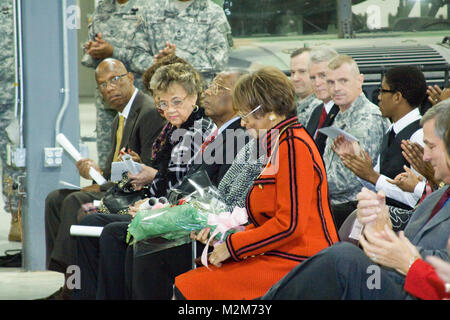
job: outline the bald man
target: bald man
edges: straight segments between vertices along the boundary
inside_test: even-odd
[[[105,179],[109,180],[111,173],[111,163],[117,160],[118,155],[121,150],[131,151],[140,156],[141,161],[146,164],[150,164],[152,144],[165,124],[165,120],[161,117],[155,107],[152,99],[134,87],[133,83],[134,77],[132,73],[128,72],[123,63],[115,59],[109,58],[102,61],[96,69],[95,74],[98,89],[107,103],[118,112],[112,123],[111,134],[112,146],[104,168],[100,168],[92,159],[83,159],[77,162],[77,167],[81,176],[90,180],[89,170],[91,166],[104,175]],[[65,273],[68,266],[75,264],[76,240],[70,236],[70,226],[77,223],[77,215],[82,204],[100,200],[107,189],[114,184],[109,182],[101,186],[96,184],[86,187],[79,191],[67,189],[60,189],[52,192],[46,197],[45,217],[47,268],[54,271]],[[55,296],[51,295],[51,299],[69,298],[68,292],[65,287]],[[121,125],[124,130],[118,130]]]

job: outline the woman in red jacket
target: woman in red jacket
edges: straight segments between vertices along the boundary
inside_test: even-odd
[[[252,299],[260,297],[275,283],[285,275],[294,267],[314,254],[338,241],[337,233],[329,208],[326,173],[322,159],[312,138],[298,121],[295,112],[295,92],[292,84],[284,74],[276,68],[267,67],[240,78],[233,91],[233,105],[240,115],[242,124],[253,137],[259,140],[266,153],[265,166],[260,176],[256,179],[247,196],[246,207],[250,223],[245,230],[228,236],[224,242],[215,246],[214,250],[209,257],[210,269],[203,267],[190,271],[177,277],[175,283],[177,294],[187,299]]]

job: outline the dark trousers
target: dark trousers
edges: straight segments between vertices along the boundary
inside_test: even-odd
[[[341,227],[345,220],[357,207],[357,201],[350,201],[352,202],[348,202],[340,204],[331,205],[331,208],[332,214],[335,224],[337,231]]]
[[[104,193],[102,192],[89,192],[67,189],[60,189],[52,192],[47,196],[45,203],[45,222],[46,244],[46,257],[47,269],[65,273],[65,267],[76,263],[76,240],[70,236],[70,226],[77,223],[77,216],[82,204],[92,202],[95,200],[100,200]]]
[[[261,299],[266,300],[329,299],[371,300],[386,299],[390,300],[405,299],[407,295],[403,288],[402,277],[390,270],[380,267],[370,260],[360,248],[350,243],[340,242],[320,252],[293,269],[270,289]]]
[[[154,253],[135,256],[131,254],[127,255],[127,268],[133,268],[126,270],[127,276],[128,285],[131,289],[131,299],[139,299],[153,300],[151,299],[166,300],[172,299],[173,294],[173,286],[175,277],[192,269],[192,244],[188,243],[183,245],[156,252]],[[200,256],[202,250],[204,246],[198,243],[196,256]]]
[[[77,259],[81,274],[81,288],[78,290],[74,290],[73,299],[124,299],[124,282],[124,270],[125,254],[128,246],[125,242],[128,224],[131,220],[131,216],[127,215],[109,214],[91,214],[82,219],[79,224],[89,226],[103,226],[104,228],[100,237],[77,237],[78,251]]]

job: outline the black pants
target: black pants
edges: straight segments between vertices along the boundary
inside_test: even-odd
[[[82,219],[80,225],[95,226],[103,226],[104,228],[100,238],[90,237],[77,237],[78,251],[77,259],[81,274],[81,288],[74,291],[73,299],[126,299],[125,293],[124,266],[126,250],[128,246],[125,241],[126,239],[127,227],[132,217],[128,215],[108,214],[91,214]]]
[[[65,273],[65,266],[75,264],[76,260],[76,239],[70,236],[70,226],[77,223],[77,216],[82,204],[92,202],[95,200],[100,200],[104,193],[102,192],[87,192],[68,189],[61,189],[51,192],[47,197],[45,203],[45,222],[46,244],[46,257],[47,269]]]
[[[332,214],[335,224],[337,231],[341,227],[345,220],[357,207],[357,201],[350,201],[352,202],[348,202],[340,204],[331,205],[331,208]]]
[[[192,244],[188,243],[183,245],[145,255],[127,255],[127,268],[132,267],[126,271],[127,275],[126,277],[129,282],[127,286],[131,288],[131,299],[145,299],[150,300],[152,299],[165,300],[171,299],[173,295],[173,286],[175,277],[192,269]],[[197,252],[196,256],[200,256],[204,246],[197,242]]]
[[[405,299],[407,295],[403,288],[403,278],[393,271],[380,267],[372,262],[358,246],[344,242],[340,242],[320,252],[293,269],[270,289],[261,299],[265,300],[330,299],[371,300],[386,299],[390,300]]]

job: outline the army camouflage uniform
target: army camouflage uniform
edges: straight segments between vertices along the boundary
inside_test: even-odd
[[[139,26],[131,48],[132,58],[131,70],[142,74],[152,64],[154,55],[164,48],[168,42],[176,45],[176,55],[191,63],[207,79],[211,79],[226,67],[233,42],[231,34],[231,29],[222,8],[208,0],[195,0],[184,10],[180,12],[171,0],[154,0],[151,7],[144,11],[142,22]]]
[[[313,110],[318,106],[323,103],[323,102],[316,97],[314,93],[302,100],[298,100],[297,98],[296,104],[298,120],[302,125],[306,126],[306,125]]]
[[[19,198],[18,190],[12,191],[13,182],[17,183],[20,176],[25,176],[25,168],[16,168],[12,166],[8,166],[6,161],[7,157],[6,148],[8,144],[12,145],[12,141],[8,136],[6,129],[11,123],[17,119],[15,115],[15,103],[16,99],[15,90],[15,67],[14,24],[14,9],[12,0],[9,0],[0,2],[0,97],[0,151],[2,170],[2,177],[3,197],[5,205],[5,211],[13,213],[13,219],[17,218],[16,213],[18,208]]]
[[[333,126],[340,128],[359,139],[359,143],[362,149],[366,151],[375,163],[380,151],[383,136],[390,124],[388,120],[382,117],[381,113],[378,107],[367,99],[363,93],[352,103],[349,109],[336,115]],[[356,175],[343,164],[339,157],[331,148],[333,141],[332,139],[327,139],[323,157],[326,169],[328,182],[330,199],[332,204],[339,204],[351,201],[356,201],[356,195],[360,192],[363,185]]]
[[[130,63],[126,60],[130,55],[127,53],[129,41],[133,38],[144,7],[150,5],[152,1],[140,0],[130,0],[123,5],[117,4],[115,0],[100,0],[90,20],[88,34],[89,40],[94,40],[97,33],[102,33],[102,38],[114,47],[113,58],[117,59],[123,62],[128,71],[130,69]],[[95,93],[97,144],[98,157],[100,166],[104,166],[107,157],[112,147],[111,132],[111,125],[116,113],[104,100],[100,92],[96,88]],[[82,65],[95,69],[101,61],[101,59],[94,59],[89,54],[85,53],[81,61]],[[135,80],[135,85],[139,90],[144,90],[141,79],[141,74],[134,72]]]

